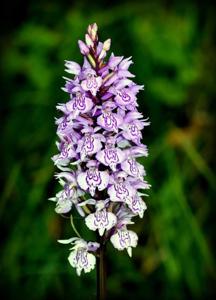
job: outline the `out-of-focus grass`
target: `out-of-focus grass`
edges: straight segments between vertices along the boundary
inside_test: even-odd
[[[138,220],[134,228],[140,236],[139,246],[135,249],[133,259],[129,259],[126,253],[120,253],[109,247],[108,252],[108,287],[110,294],[109,299],[206,299],[214,296],[213,282],[215,273],[212,244],[215,227],[213,214],[215,186],[215,177],[212,168],[214,158],[213,149],[213,100],[215,93],[214,77],[215,73],[215,47],[213,43],[214,19],[210,8],[191,5],[172,5],[165,7],[160,3],[152,5],[133,3],[113,5],[108,9],[101,4],[86,7],[82,4],[70,6],[65,3],[50,3],[46,0],[40,7],[30,1],[29,8],[32,12],[21,25],[14,29],[5,40],[2,52],[3,96],[1,120],[4,124],[2,129],[1,148],[3,157],[1,174],[4,184],[0,204],[0,217],[2,236],[0,273],[3,274],[0,286],[7,299],[94,299],[95,295],[95,272],[78,278],[67,262],[68,249],[56,243],[57,238],[70,237],[73,233],[69,220],[62,219],[53,212],[53,204],[46,200],[57,191],[58,187],[53,178],[54,170],[50,158],[55,152],[55,128],[54,124],[55,106],[58,102],[67,100],[67,96],[59,90],[65,81],[60,77],[64,75],[63,59],[71,59],[81,62],[76,40],[83,37],[87,25],[97,20],[102,40],[112,36],[112,49],[116,55],[133,56],[134,64],[131,69],[136,75],[137,82],[146,86],[145,92],[140,93],[139,103],[145,117],[150,116],[151,127],[144,130],[144,142],[149,145],[150,158],[140,159],[147,171],[152,188],[146,201],[148,210],[143,220]],[[85,237],[89,234],[75,216],[76,225]]]

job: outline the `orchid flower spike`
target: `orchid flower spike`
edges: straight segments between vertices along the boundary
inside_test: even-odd
[[[143,165],[138,162],[136,158],[148,155],[147,147],[142,143],[142,134],[145,126],[151,124],[138,110],[137,96],[139,91],[143,89],[143,85],[138,85],[133,80],[134,76],[128,69],[133,62],[131,57],[116,56],[112,53],[107,59],[107,54],[111,46],[111,38],[102,43],[98,37],[98,27],[95,23],[88,26],[84,41],[79,40],[78,45],[83,58],[83,65],[67,60],[65,62],[65,71],[70,75],[66,79],[65,85],[62,89],[67,93],[68,98],[67,102],[57,104],[57,109],[61,115],[56,120],[58,141],[56,142],[58,153],[51,158],[59,171],[55,176],[60,183],[61,189],[55,196],[49,199],[56,203],[55,212],[62,215],[70,216],[72,226],[77,236],[66,240],[58,240],[64,244],[71,244],[70,253],[68,259],[71,266],[75,268],[79,276],[83,270],[86,273],[94,269],[100,247],[100,243],[85,240],[77,231],[73,222],[73,209],[77,211],[88,229],[96,232],[99,238],[104,244],[109,241],[118,251],[126,250],[131,258],[133,248],[137,246],[139,236],[127,226],[134,223],[132,219],[137,216],[142,218],[147,207],[142,197],[147,195],[142,190],[150,189],[150,185],[144,179],[146,172]]]

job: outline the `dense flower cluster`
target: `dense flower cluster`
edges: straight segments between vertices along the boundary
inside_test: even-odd
[[[73,78],[66,78],[66,83],[63,89],[69,96],[69,102],[56,105],[63,115],[56,120],[58,140],[57,145],[59,153],[52,158],[55,164],[61,170],[56,176],[62,186],[62,190],[51,200],[56,202],[56,212],[60,214],[69,214],[74,206],[80,215],[84,218],[86,226],[91,230],[98,231],[104,242],[110,240],[114,247],[120,250],[126,249],[129,255],[132,256],[132,247],[136,247],[138,239],[137,234],[126,227],[132,223],[132,218],[137,215],[142,218],[147,205],[142,201],[143,190],[148,189],[149,185],[143,178],[145,174],[144,167],[136,161],[136,157],[147,156],[147,147],[141,143],[143,128],[150,124],[137,109],[137,93],[144,87],[134,83],[131,78],[135,77],[128,69],[132,62],[131,58],[124,58],[113,54],[105,61],[106,55],[111,43],[110,38],[103,43],[98,41],[97,24],[88,26],[85,42],[81,41],[78,42],[80,50],[84,57],[83,66],[71,61],[65,61],[66,72],[73,75]],[[80,238],[72,238],[59,242],[72,244],[71,252],[68,259],[71,265],[77,269],[77,274],[80,275],[81,271],[88,272],[95,267],[95,254],[100,246],[97,242],[87,242]]]

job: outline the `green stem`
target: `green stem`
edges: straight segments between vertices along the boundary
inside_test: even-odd
[[[73,221],[73,217],[71,213],[70,217],[71,225],[74,231],[77,235],[77,236],[81,238],[81,237],[75,226],[74,222]]]
[[[97,300],[105,300],[106,298],[106,274],[105,255],[105,249],[106,245],[105,245],[102,237],[99,238],[100,244],[99,255],[97,258]]]

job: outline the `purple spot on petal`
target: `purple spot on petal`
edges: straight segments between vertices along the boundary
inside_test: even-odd
[[[89,186],[95,186],[100,185],[102,181],[101,178],[99,171],[96,169],[89,169],[87,172],[86,180]]]
[[[85,96],[86,95],[83,95],[79,92],[77,92],[74,105],[74,109],[77,108],[79,110],[84,110],[86,109]]]
[[[79,263],[82,267],[86,267],[88,264],[87,253],[88,252],[82,249],[79,249],[76,254],[76,261],[78,265]]]
[[[125,185],[123,183],[119,183],[115,185],[114,186],[114,190],[115,188],[117,198],[121,199],[122,200],[126,198],[128,195],[129,197],[129,192]]]
[[[119,241],[122,247],[124,247],[130,244],[130,237],[128,232],[126,231],[118,231],[119,239]]]
[[[63,122],[60,124],[60,130],[64,130],[67,126],[67,122],[68,124],[67,118],[64,118]]]
[[[140,210],[140,204],[137,197],[134,197],[132,200],[132,207],[134,212],[139,212]]]
[[[130,166],[130,171],[133,175],[137,175],[138,173],[138,169],[136,163],[137,162],[133,159],[128,159],[128,162]]]
[[[130,102],[131,98],[124,90],[123,92],[119,93],[119,95],[122,99],[122,101],[128,103],[126,102]]]
[[[87,74],[86,85],[89,90],[93,88],[97,88],[98,86],[95,76],[91,74]]]
[[[65,145],[62,147],[61,156],[63,158],[67,158],[68,156],[68,152],[67,145]]]
[[[104,113],[103,115],[105,126],[106,128],[111,129],[116,129],[117,127],[117,121],[114,116],[110,113]]]
[[[85,137],[84,144],[82,148],[84,150],[88,153],[88,152],[92,152],[94,149],[94,137],[91,136],[93,135],[87,134]]]
[[[131,135],[137,137],[139,136],[139,131],[136,125],[132,124],[134,125],[132,125],[129,127]]]
[[[109,165],[111,163],[117,163],[119,162],[119,158],[117,154],[117,150],[115,149],[110,148],[112,149],[106,149],[104,150],[105,154],[104,159],[107,165]]]
[[[74,188],[72,187],[68,184],[67,183],[64,187],[65,195],[68,197],[66,198],[70,198],[72,196],[72,192],[74,192]]]
[[[96,211],[95,215],[95,219],[94,222],[95,226],[100,227],[106,227],[109,223],[108,219],[108,215],[105,209],[104,210]]]

